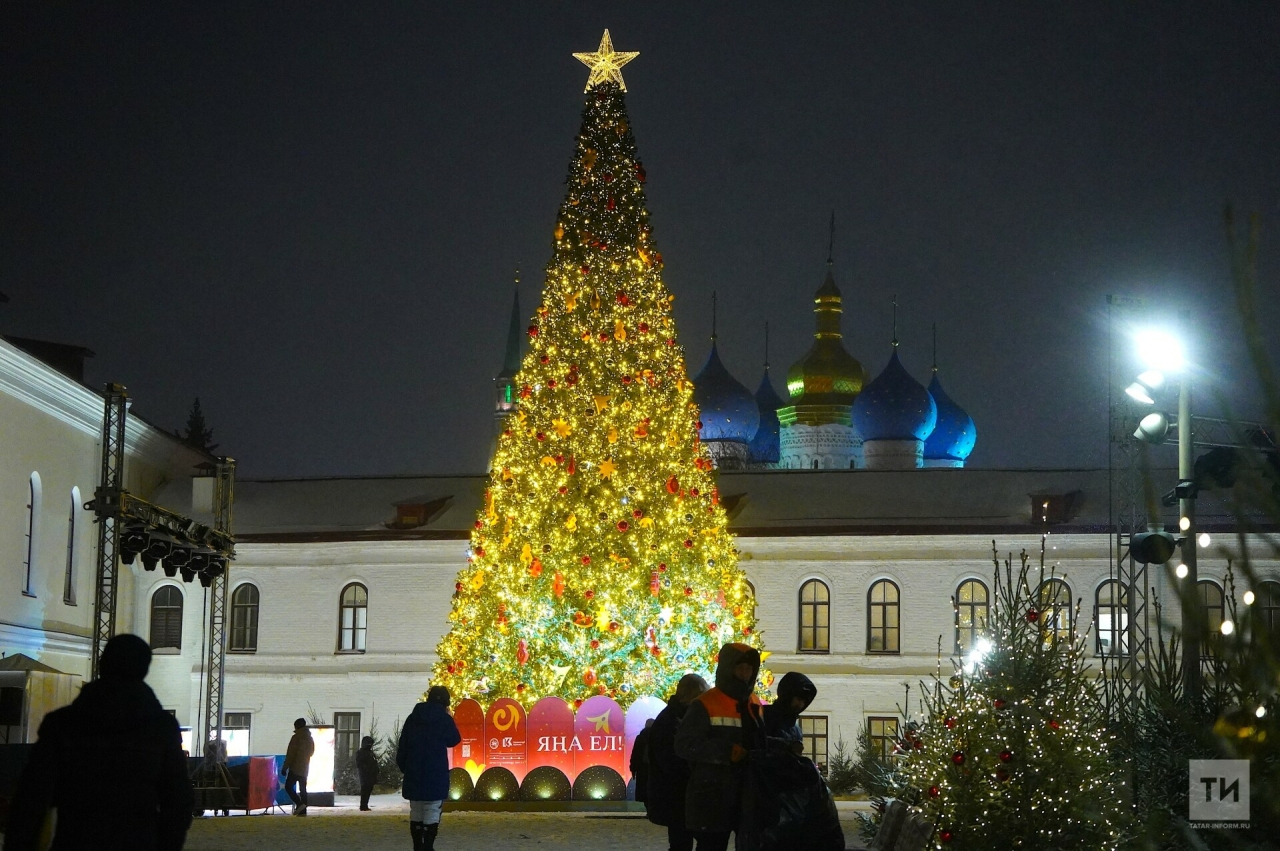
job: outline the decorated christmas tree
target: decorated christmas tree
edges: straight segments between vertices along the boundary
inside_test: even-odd
[[[698,439],[698,414],[662,278],[663,260],[651,230],[644,192],[646,173],[637,156],[619,68],[638,54],[614,52],[607,30],[597,53],[574,55],[591,68],[579,132],[540,303],[528,327],[530,346],[516,380],[518,402],[499,437],[482,508],[474,524],[468,560],[456,583],[448,633],[439,645],[435,679],[457,695],[486,701],[509,696],[527,705],[547,694],[573,701],[607,693],[626,705],[641,695],[666,696],[685,672],[710,672],[717,649],[728,640],[758,644],[752,595],[737,562],[708,454]]]
[[[909,740],[903,770],[913,798],[936,829],[932,844],[938,849],[1108,849],[1121,847],[1127,838],[1130,797],[1115,764],[1116,743],[1108,732],[1096,674],[1085,662],[1084,630],[1076,630],[1070,602],[1037,593],[1053,576],[1045,571],[1043,541],[1039,569],[1034,571],[1023,551],[1020,568],[996,558],[994,606],[986,635],[978,639],[947,681],[938,680],[925,701],[929,717],[917,736]]]

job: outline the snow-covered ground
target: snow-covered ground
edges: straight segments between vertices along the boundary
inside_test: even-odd
[[[385,795],[372,798],[373,813],[358,812],[358,799],[339,795],[334,808],[312,808],[307,818],[296,818],[283,813],[198,819],[192,826],[185,848],[191,851],[304,851],[384,851],[404,851],[412,847],[408,829],[408,803],[398,795]],[[640,814],[580,813],[520,813],[460,812],[445,814],[436,848],[447,851],[520,851],[524,849],[580,848],[592,851],[660,851],[666,848],[665,829],[648,823]],[[852,809],[842,801],[840,809],[849,847],[857,847]]]

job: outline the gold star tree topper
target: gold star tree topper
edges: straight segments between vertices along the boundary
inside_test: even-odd
[[[589,91],[596,84],[612,80],[617,83],[620,89],[625,92],[626,87],[620,68],[637,57],[640,52],[614,52],[609,31],[605,28],[598,50],[593,53],[574,53],[573,56],[591,69],[590,75],[584,92]]]

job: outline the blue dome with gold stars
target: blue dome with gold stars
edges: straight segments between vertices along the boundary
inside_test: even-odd
[[[935,371],[928,390],[937,405],[937,420],[935,428],[924,443],[924,459],[931,460],[965,461],[976,444],[976,427],[971,416],[945,393]]]
[[[785,404],[775,391],[767,367],[756,392],[755,399],[759,414],[759,424],[757,430],[748,447],[749,461],[758,464],[778,462],[780,457],[780,425],[777,410]]]
[[[723,440],[747,443],[754,437],[761,419],[756,400],[748,389],[731,375],[721,361],[713,338],[711,351],[704,367],[693,379],[694,386],[693,397],[700,410],[701,440]]]
[[[888,364],[876,378],[864,387],[853,404],[852,415],[854,425],[859,435],[864,441],[879,440],[924,440],[934,431],[938,417],[938,406],[925,387],[913,378],[901,363],[895,346]]]

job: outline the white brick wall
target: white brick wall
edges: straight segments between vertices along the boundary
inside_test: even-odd
[[[261,594],[258,652],[228,655],[225,710],[253,713],[252,751],[259,753],[283,752],[294,720],[314,710],[330,722],[334,711],[360,711],[363,733],[375,717],[384,733],[407,714],[427,687],[436,644],[444,631],[457,570],[464,564],[464,541],[417,541],[297,544],[242,544],[231,574],[233,586],[254,581]],[[851,746],[867,715],[893,715],[904,702],[904,683],[911,686],[910,712],[917,711],[919,687],[938,668],[938,642],[941,635],[944,673],[954,636],[950,597],[962,580],[975,577],[992,584],[991,540],[987,537],[949,536],[790,537],[739,539],[743,566],[756,589],[764,641],[773,654],[766,664],[777,675],[796,669],[814,678],[820,692],[809,713],[829,716],[830,748],[841,735]],[[165,707],[175,708],[182,724],[193,724],[199,700],[202,588],[187,585],[183,653],[156,659],[150,680]],[[1047,563],[1058,562],[1076,597],[1084,597],[1080,618],[1085,625],[1092,617],[1094,588],[1108,576],[1108,535],[1051,535]],[[902,653],[893,655],[866,654],[866,593],[872,580],[890,577],[901,587]],[[805,579],[820,577],[831,587],[832,640],[830,654],[797,654],[798,591]],[[364,582],[370,594],[366,654],[337,654],[338,598],[347,582]],[[133,609],[141,614],[131,628],[146,637],[149,594],[164,580],[161,574],[139,573]],[[1038,559],[1038,536],[999,539],[1001,554],[1026,548]],[[1225,559],[1211,554],[1202,559],[1201,576],[1222,578]],[[1157,574],[1158,591],[1168,618],[1177,618],[1173,596]]]

